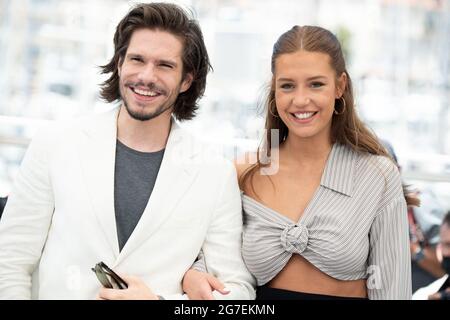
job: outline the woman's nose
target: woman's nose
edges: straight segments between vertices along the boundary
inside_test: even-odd
[[[308,105],[311,101],[308,95],[303,92],[296,92],[296,93],[293,99],[293,104],[300,107]]]

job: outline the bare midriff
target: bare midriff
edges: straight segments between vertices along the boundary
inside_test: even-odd
[[[333,278],[318,269],[304,258],[297,254],[293,254],[290,260],[278,275],[268,283],[269,287],[307,293],[344,297],[348,297],[367,298],[366,279],[344,281]]]

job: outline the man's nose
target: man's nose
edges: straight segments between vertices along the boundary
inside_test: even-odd
[[[139,73],[138,74],[138,80],[139,80],[147,84],[148,83],[154,83],[156,80],[157,76],[155,66],[152,64],[148,64],[144,66],[143,66]]]

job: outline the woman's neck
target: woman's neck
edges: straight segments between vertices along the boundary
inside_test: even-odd
[[[327,159],[332,147],[331,139],[323,139],[320,141],[313,141],[309,139],[298,138],[289,136],[286,140],[280,147],[280,160],[285,163],[295,163],[301,165],[308,165],[322,163],[326,162],[326,158]]]

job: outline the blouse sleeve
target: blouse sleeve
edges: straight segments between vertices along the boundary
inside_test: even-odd
[[[207,271],[205,259],[204,255],[203,250],[201,250],[198,256],[196,261],[194,263],[191,268],[198,271],[202,272],[207,273]]]
[[[402,197],[394,200],[379,211],[371,227],[370,234],[370,250],[368,262],[368,278],[367,282],[368,294],[369,299],[374,300],[398,299],[402,300],[411,299],[412,293],[411,266],[407,214],[406,200]]]

